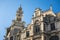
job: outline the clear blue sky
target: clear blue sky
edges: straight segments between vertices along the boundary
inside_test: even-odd
[[[41,8],[43,11],[49,9],[50,5],[51,4],[52,4],[53,12],[55,13],[60,12],[60,0],[0,0],[0,40],[3,40],[4,36],[6,33],[6,28],[10,26],[12,22],[13,19],[15,19],[16,12],[18,8],[20,5],[21,4],[23,9],[23,13],[24,15],[23,19],[26,23],[27,24],[31,22],[31,19],[34,12],[35,8]]]

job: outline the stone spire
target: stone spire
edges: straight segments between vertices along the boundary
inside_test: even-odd
[[[52,10],[52,4],[50,4],[50,10]]]
[[[18,9],[16,16],[16,21],[22,21],[23,12],[22,9],[21,4],[20,7]]]

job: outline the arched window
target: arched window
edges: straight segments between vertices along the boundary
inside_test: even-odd
[[[36,20],[34,24],[34,33],[35,35],[40,33],[40,25],[38,20]]]
[[[36,20],[34,24],[35,25],[39,25],[39,20]]]
[[[57,36],[50,36],[52,37],[48,40],[59,40],[59,37]]]

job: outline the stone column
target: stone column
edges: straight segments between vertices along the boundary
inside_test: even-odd
[[[31,39],[32,40],[33,40],[32,36]]]
[[[44,34],[41,35],[41,40],[44,40]]]

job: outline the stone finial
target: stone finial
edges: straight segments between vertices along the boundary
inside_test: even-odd
[[[52,4],[50,4],[50,10],[52,10]]]

